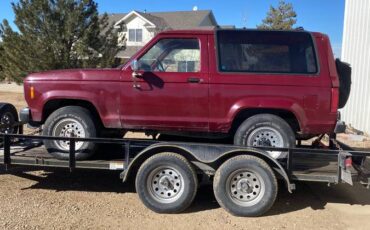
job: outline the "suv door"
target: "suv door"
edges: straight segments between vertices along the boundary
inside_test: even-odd
[[[163,38],[159,38],[148,48],[137,57],[138,71],[137,70],[138,78],[131,77],[133,72],[129,66],[127,73],[123,78],[121,100],[121,121],[124,128],[167,130],[171,130],[208,131],[208,85],[209,81],[208,76],[208,64],[206,55],[207,43],[207,36],[199,35],[201,36],[183,36],[179,37],[173,36]]]

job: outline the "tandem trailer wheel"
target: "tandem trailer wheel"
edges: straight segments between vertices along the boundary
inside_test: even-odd
[[[236,216],[260,216],[269,210],[274,203],[277,196],[278,189],[277,180],[274,173],[269,165],[263,160],[257,157],[248,155],[242,155],[231,158],[221,165],[215,174],[213,187],[215,196],[220,206],[230,213]]]
[[[168,152],[163,152],[155,155],[147,159],[141,166],[137,173],[135,185],[139,197],[146,207],[158,213],[178,213],[184,210],[190,206],[194,199],[197,191],[198,185],[197,175],[193,167],[188,160],[179,154]]]

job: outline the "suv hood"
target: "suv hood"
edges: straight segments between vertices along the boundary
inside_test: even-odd
[[[58,70],[35,73],[30,74],[25,80],[29,82],[40,81],[100,81],[119,80],[122,70],[120,69],[72,69],[70,70]]]

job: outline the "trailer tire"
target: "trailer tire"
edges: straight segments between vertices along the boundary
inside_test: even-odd
[[[278,188],[276,177],[271,168],[266,162],[259,158],[254,156],[243,155],[234,157],[228,160],[220,166],[216,172],[214,179],[213,186],[215,196],[220,206],[230,213],[236,216],[251,217],[262,215],[270,209],[274,203],[277,196]]]
[[[86,109],[78,106],[67,106],[59,109],[53,112],[47,119],[44,126],[43,131],[43,135],[46,136],[71,137],[92,138],[97,136],[96,125],[92,118],[92,114]],[[65,160],[69,160],[69,142],[67,141],[44,140],[44,144],[49,154],[58,159]],[[95,154],[97,145],[92,142],[76,142],[76,154],[75,156],[76,160],[85,160],[89,158]]]
[[[166,152],[157,154],[147,159],[140,167],[137,174],[135,184],[139,197],[146,207],[158,213],[177,213],[181,212],[190,206],[194,199],[197,191],[198,183],[196,172],[192,165],[182,156],[175,153]]]
[[[13,134],[17,134],[19,129],[19,127],[18,126],[12,127],[10,127],[19,121],[17,111],[15,107],[13,105],[9,104],[3,104],[1,105],[0,106],[0,124],[3,125],[9,125],[9,127],[2,128],[0,129],[0,133]]]

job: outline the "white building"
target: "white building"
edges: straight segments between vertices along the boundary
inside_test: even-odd
[[[352,68],[352,86],[349,100],[342,112],[342,119],[348,124],[355,128],[370,134],[370,0],[345,0],[345,11],[344,24],[343,39],[341,59],[346,62],[350,63]]]

